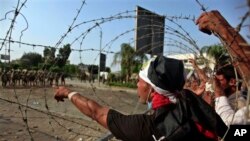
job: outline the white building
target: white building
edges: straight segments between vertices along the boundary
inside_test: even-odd
[[[166,57],[170,58],[174,58],[179,60],[183,60],[184,64],[184,66],[186,69],[193,70],[192,64],[190,63],[189,63],[188,59],[192,59],[196,58],[194,56],[194,54],[188,53],[186,54],[179,54],[167,55]],[[208,60],[209,64],[208,64],[210,69],[212,69],[213,70],[215,66],[215,62],[212,58],[208,57],[205,53],[203,54],[204,58],[206,58]],[[200,68],[204,68],[205,66],[204,62],[203,64],[196,63],[198,64]],[[199,60],[199,58],[195,61],[200,62]]]

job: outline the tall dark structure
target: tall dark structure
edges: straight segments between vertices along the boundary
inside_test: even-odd
[[[106,65],[106,54],[101,53],[100,56],[100,71],[105,71]]]
[[[154,55],[163,55],[164,37],[165,17],[154,13],[141,7],[137,6],[136,11],[137,11],[136,26],[136,33],[135,37],[136,45],[135,43],[136,48],[136,52],[139,54],[145,54],[143,53]]]

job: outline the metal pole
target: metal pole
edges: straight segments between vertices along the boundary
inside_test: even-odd
[[[99,58],[98,71],[98,86],[100,86],[100,68],[101,58],[100,60],[101,56],[101,52],[102,42],[102,29],[98,24],[98,26],[100,29],[100,45],[99,54]]]

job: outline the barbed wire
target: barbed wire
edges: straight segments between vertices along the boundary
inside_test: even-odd
[[[54,48],[58,50],[61,48],[57,47],[54,47],[46,45],[36,44],[23,42],[19,41],[9,40],[4,40],[7,41],[10,43],[14,43],[28,46],[35,48],[35,47],[48,48]],[[101,51],[99,50],[94,48],[80,49],[75,49],[73,48],[70,50],[78,52],[87,51]],[[102,50],[104,52],[109,53],[113,53],[115,52],[111,51]],[[2,41],[5,39],[0,38],[0,42],[2,39]]]
[[[181,16],[177,17],[178,16],[173,16],[170,18],[167,19],[172,22],[180,28],[185,32],[187,36],[186,36],[177,30],[171,27],[170,26],[166,28],[166,30],[170,30],[176,33],[176,34],[171,33],[173,34],[171,35],[176,35],[176,37],[178,37],[186,41],[192,45],[194,46],[197,51],[196,52],[200,52],[198,47],[196,43],[191,37],[187,31],[182,28],[182,26],[175,22],[174,21],[173,19],[175,19],[175,20],[179,18],[181,19],[192,20],[194,23],[194,19],[196,18],[191,19],[190,16],[184,16],[186,17]],[[128,30],[120,34],[113,39],[105,45],[102,49],[106,48],[108,45],[109,47],[108,51],[111,47],[111,46],[113,43],[115,41],[126,34],[131,32],[136,30],[134,29],[130,29],[132,30]],[[154,33],[151,33],[147,34],[137,39],[138,40],[142,39],[147,36],[151,35]],[[146,26],[147,27],[138,27],[138,29],[142,28],[144,29],[151,28]],[[146,48],[148,47],[141,47],[141,49]],[[93,60],[96,60],[99,54],[98,54],[96,58]],[[158,32],[154,34],[159,34]],[[191,50],[195,52],[193,49],[191,49]],[[164,32],[167,33],[169,32]]]
[[[80,44],[82,44],[82,42],[86,35],[93,29],[98,26],[99,26],[99,24],[95,24],[92,28],[88,29],[87,31],[77,38],[75,39],[77,40],[82,36],[83,36],[82,39],[82,40]],[[52,48],[49,46],[39,45],[31,44],[27,43],[17,42],[16,43],[28,45],[34,47],[38,46],[41,47],[47,47]],[[131,31],[126,31],[128,32],[125,32],[114,38],[115,39],[110,42],[110,43],[115,41],[116,40],[120,37],[126,34],[127,33]],[[49,117],[62,127],[66,129],[67,131],[67,128],[65,127],[53,118],[53,116],[51,116]],[[50,114],[46,99],[46,95],[45,97],[45,106],[48,114],[49,112]],[[96,96],[95,92],[95,88],[92,84],[91,82],[90,84],[92,89],[95,96]],[[102,103],[106,103],[103,101],[101,100],[103,99],[101,99],[97,97]],[[72,49],[72,50],[77,51],[84,51],[82,50],[76,50]],[[111,21],[111,18],[110,18],[106,21]],[[129,17],[134,17],[132,16],[126,16],[126,18]],[[102,48],[102,52],[103,50],[105,48]],[[182,37],[185,37],[183,34]],[[56,49],[59,49],[57,46]],[[178,30],[174,30],[175,32]],[[121,16],[118,17],[121,18]],[[134,31],[134,30],[135,29],[131,30]],[[179,34],[178,31],[177,34]],[[89,49],[84,49],[87,50]],[[175,19],[177,19],[176,17]],[[12,42],[14,42],[13,40]]]
[[[79,9],[78,11],[77,9],[77,14],[76,15],[73,19],[73,20],[66,33],[65,32],[56,44],[55,47],[58,47],[62,42],[69,32],[70,33],[72,30],[72,26],[73,28],[74,24],[76,21],[83,7],[86,3],[86,1],[84,0],[82,0],[82,3]]]
[[[27,30],[29,25],[27,20],[25,16],[20,12],[19,13],[23,18],[25,20],[26,26],[21,32],[21,36],[19,37],[19,41],[20,43],[24,32]],[[10,13],[15,12],[13,9],[12,11],[10,11],[5,14],[5,18],[1,19],[0,18],[0,22],[7,19],[7,15]],[[1,39],[4,41],[0,43],[3,44],[4,44],[5,41],[7,41],[7,39]],[[21,47],[20,45],[19,47]]]
[[[92,127],[81,123],[82,122],[77,122],[73,120],[71,120],[62,116],[55,114],[51,112],[44,111],[30,106],[29,105],[21,104],[20,101],[16,101],[16,102],[11,100],[5,99],[1,97],[0,96],[0,100],[13,104],[15,104],[21,107],[25,107],[24,108],[32,110],[43,114],[58,118],[59,119],[69,122],[79,125],[80,125],[84,127],[92,129],[92,130],[100,132],[98,129]],[[88,135],[86,136],[93,137],[97,137],[93,135]],[[78,134],[82,135],[86,135],[87,134],[77,133]],[[64,127],[68,130],[72,130],[71,129]],[[27,120],[28,119],[24,119],[26,123]]]
[[[235,43],[237,35],[240,30],[242,25],[248,16],[249,14],[249,10],[243,17],[240,23],[236,28],[236,33],[233,34],[233,38],[231,42],[228,44],[223,41],[222,36],[221,38],[218,34],[214,33],[213,34],[217,36],[224,45],[229,53],[230,57],[233,63],[234,62],[243,61],[242,59],[242,56],[239,55],[237,51],[232,48],[233,43]],[[198,1],[200,0],[196,0],[196,1],[201,8],[201,10],[206,13],[207,13],[207,9],[204,7],[205,6]],[[246,103],[247,111],[245,116],[247,120],[249,117],[248,104],[249,106],[249,100],[247,100]],[[224,140],[228,133],[230,129],[230,126],[228,126],[228,128],[226,132],[222,138],[222,140]],[[236,84],[239,84],[240,81],[237,75],[237,72],[235,68],[236,80]],[[239,70],[243,76],[243,80],[247,80],[246,79],[244,75],[244,72],[242,71],[240,67],[238,67]],[[231,120],[230,125],[233,123],[235,116],[236,112],[235,111]],[[234,54],[235,52],[236,56],[232,56],[232,54],[230,54],[230,49]],[[236,102],[238,101],[238,97],[237,96],[235,100]],[[238,93],[238,89],[236,89],[236,94]],[[246,56],[244,58],[249,59]],[[247,60],[248,63],[250,60]],[[247,99],[249,99],[249,94],[248,97]],[[216,24],[215,26],[217,26]],[[248,84],[247,82],[246,84]],[[249,90],[248,91],[249,93]]]
[[[236,25],[236,31],[240,32],[241,28],[242,28],[243,24],[246,20],[248,17],[249,19],[250,13],[250,11],[247,11],[241,19],[242,19],[240,23],[239,23],[237,27]]]
[[[1,19],[0,18],[0,22],[6,19],[9,13],[16,12],[13,18],[11,21],[11,25],[4,39],[0,38],[2,44],[0,50],[1,50],[4,45],[8,44],[9,46],[14,43],[19,44],[19,48],[23,45],[30,47],[54,48],[58,50],[62,47],[59,47],[63,42],[66,37],[75,29],[83,25],[88,23],[92,23],[93,25],[73,40],[70,45],[73,46],[74,43],[79,42],[79,49],[72,48],[71,50],[74,51],[79,52],[79,58],[82,63],[82,58],[81,53],[84,51],[93,51],[104,52],[108,54],[114,53],[116,52],[110,51],[113,43],[122,37],[132,32],[135,32],[135,29],[130,29],[123,32],[118,35],[105,44],[101,49],[89,48],[82,49],[83,42],[88,34],[89,35],[92,30],[101,26],[102,24],[116,20],[125,19],[133,19],[137,18],[136,15],[132,15],[137,11],[135,10],[122,12],[109,17],[104,18],[100,18],[82,22],[75,24],[86,2],[87,1],[83,0],[81,5],[74,18],[71,24],[67,30],[56,43],[55,46],[51,46],[35,44],[22,42],[23,32],[27,30],[29,25],[27,20],[24,15],[20,12],[22,8],[25,4],[27,0],[19,7],[20,0],[19,0],[15,10],[10,11],[5,14],[5,18]],[[167,25],[164,28],[164,32],[171,37],[165,37],[164,47],[171,47],[176,48],[181,50],[177,51],[171,51],[178,53],[182,52],[185,53],[190,52],[195,55],[199,55],[200,48],[189,32],[184,29],[177,21],[181,19],[195,21],[195,16],[182,16],[184,15],[176,16],[170,16],[164,15],[166,19],[175,25],[176,27],[171,26]],[[33,108],[28,105],[32,91],[30,87],[30,91],[26,100],[26,104],[21,104],[17,95],[16,88],[17,87],[13,86],[16,102],[0,98],[0,100],[10,103],[18,104],[18,108],[21,113],[21,116],[31,139],[33,139],[28,122],[29,118],[27,112],[27,108],[44,114],[48,116],[50,121],[49,122],[50,126],[54,131],[51,121],[55,122],[58,125],[68,131],[73,133],[77,136],[82,135],[89,137],[99,137],[93,135],[83,134],[65,126],[65,125],[58,121],[57,119],[61,119],[72,123],[80,125],[86,128],[90,128],[95,131],[99,132],[100,131],[87,125],[82,125],[81,123],[70,120],[59,115],[53,114],[50,109],[48,105],[46,86],[44,84],[44,101],[45,111],[40,110]],[[19,37],[19,41],[11,40],[12,32],[16,19],[19,14],[23,17],[26,23],[26,28],[21,31],[21,36]],[[89,83],[92,93],[90,94],[107,106],[114,108],[111,104],[107,102],[97,95],[96,91],[97,87],[93,83]],[[240,31],[249,14],[250,13],[246,13],[237,27],[238,31]],[[202,11],[206,11],[208,9],[203,5],[197,0],[196,0]],[[159,42],[155,44],[155,48],[160,48],[162,43]],[[144,38],[142,37],[132,41],[132,43]],[[100,53],[95,57],[93,65],[95,63]],[[55,66],[58,60],[51,65]],[[112,87],[110,87],[109,91],[113,92]],[[149,47],[147,46],[143,46],[141,49]],[[25,108],[23,111],[21,107]],[[138,27],[141,28],[146,28],[144,27]],[[107,50],[103,50],[107,48]],[[49,71],[49,73],[53,71]],[[118,97],[119,99],[122,97]]]
[[[15,90],[15,86],[13,87],[14,91],[15,97],[17,100],[17,104],[18,102],[20,112],[24,122],[25,122],[26,128],[30,136],[30,139],[33,140],[34,140],[30,132],[30,129],[28,125],[27,110],[25,110],[25,115],[23,115],[22,110],[20,106],[20,101],[19,103],[18,97]],[[14,26],[14,22],[16,18],[17,14],[16,15],[17,11],[17,9],[15,15],[15,16],[13,20],[12,21],[11,27],[10,30],[9,29],[5,38],[2,43],[2,47],[3,46],[6,40],[9,33],[10,33],[9,40],[9,45],[10,47],[11,37],[12,30]],[[23,43],[22,44],[21,39],[23,35],[23,33],[27,28],[21,31],[20,41],[19,42],[15,41],[17,43],[19,43],[19,47],[21,44],[32,45],[27,43]],[[45,107],[47,111],[47,113],[51,113],[50,112],[47,104],[46,95],[45,97]],[[53,118],[53,116],[49,117],[51,118],[59,125],[65,128],[67,128],[62,125],[62,124]],[[76,18],[74,18],[74,19],[71,26],[73,25],[76,19],[80,12],[80,9],[77,14]],[[38,45],[32,44],[33,47],[37,46],[41,47],[45,47],[46,46],[40,45]],[[81,134],[73,131],[74,130],[69,130],[68,128],[68,130],[77,134],[79,135]],[[25,17],[23,16],[27,24],[28,26],[28,23]],[[28,96],[27,102],[28,104],[29,98]],[[64,34],[66,35],[62,37],[66,37],[67,34]],[[60,40],[60,41],[64,39],[63,38],[61,39]],[[82,5],[85,3],[84,1]],[[70,26],[69,30],[71,28]],[[18,3],[19,5],[19,0]],[[48,47],[47,45],[46,47]],[[93,48],[92,50],[94,50]],[[49,115],[51,114],[47,114]],[[89,136],[88,134],[87,136]],[[7,14],[6,15],[7,17]],[[29,95],[30,97],[30,94]]]
[[[5,43],[5,41],[8,37],[9,35],[9,40],[11,40],[11,36],[14,25],[15,22],[17,17],[20,13],[21,9],[26,5],[24,4],[28,1],[26,0],[22,3],[20,7],[19,6],[20,0],[18,0],[18,1],[15,11],[13,19],[11,20],[11,24],[8,30],[4,39],[4,41],[1,45],[0,50],[0,52]]]

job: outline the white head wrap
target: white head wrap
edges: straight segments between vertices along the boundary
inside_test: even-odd
[[[175,94],[161,88],[156,86],[156,85],[152,83],[150,79],[148,77],[148,72],[151,62],[155,60],[155,58],[153,58],[151,59],[143,65],[142,69],[139,73],[139,77],[152,86],[154,90],[158,93],[167,97],[168,97],[171,102],[176,103],[176,96]]]

